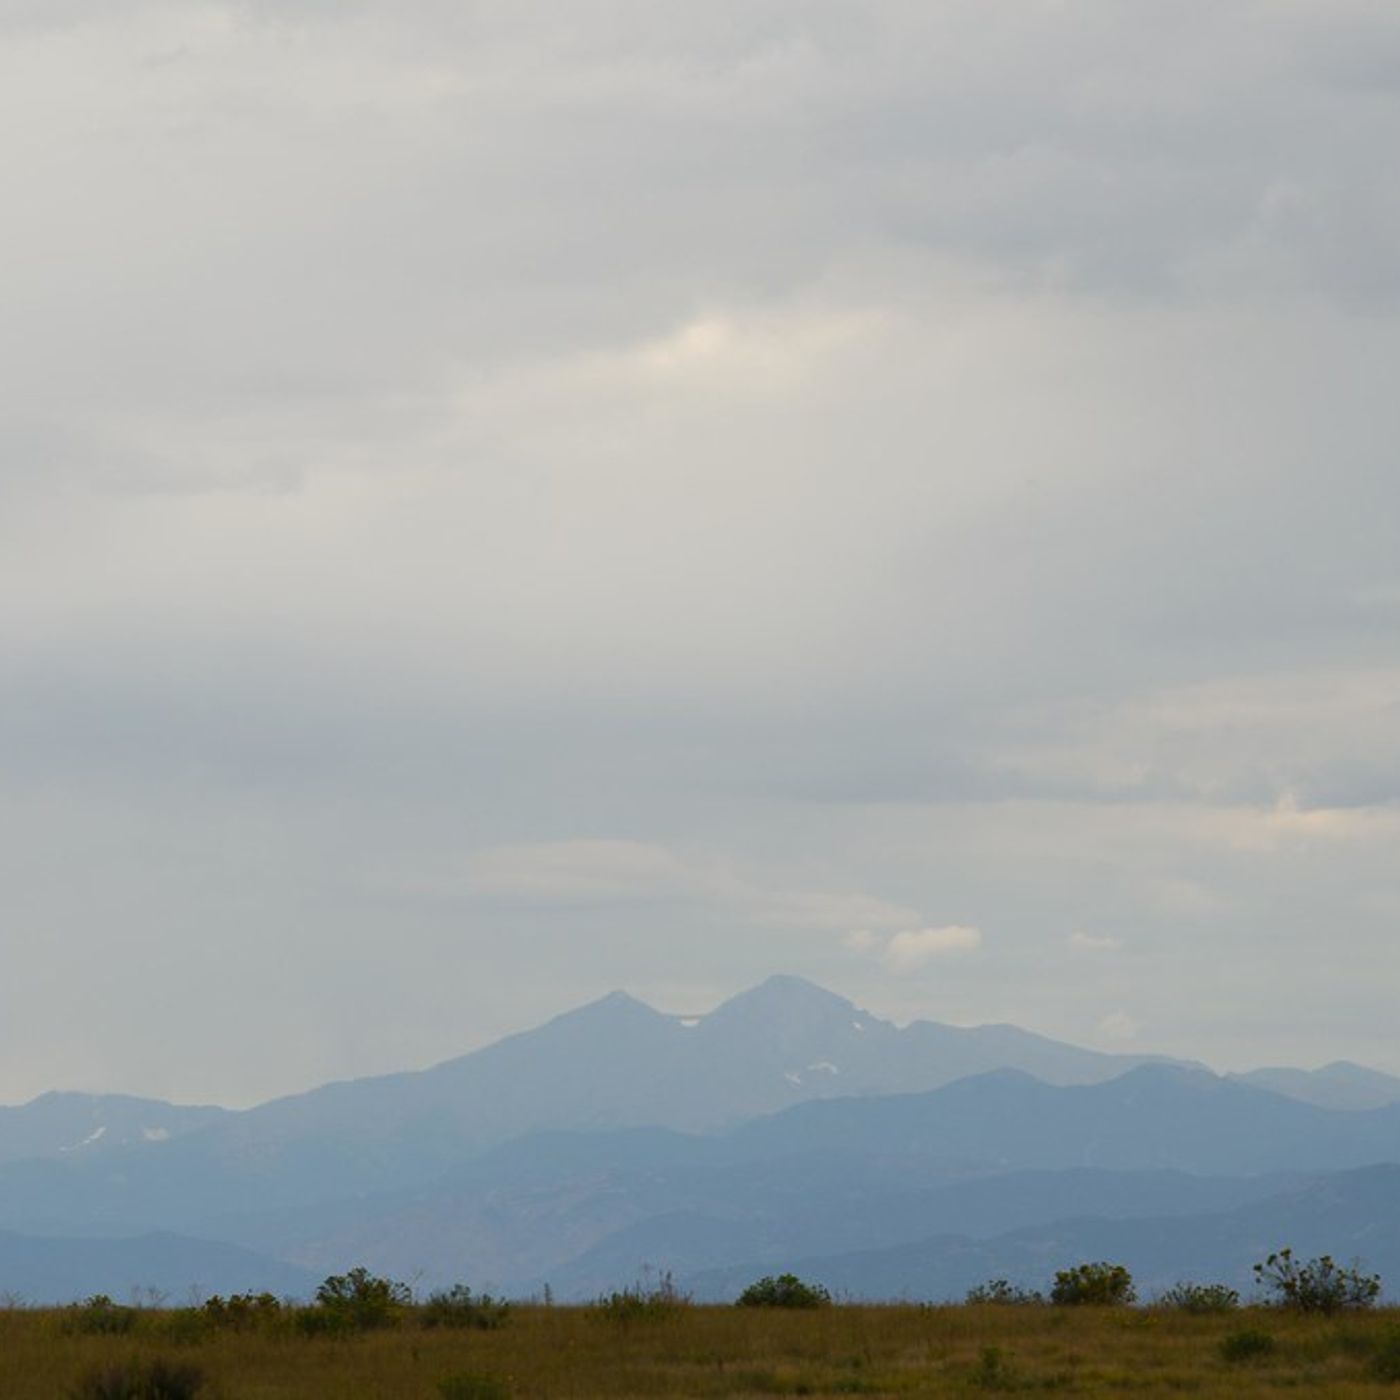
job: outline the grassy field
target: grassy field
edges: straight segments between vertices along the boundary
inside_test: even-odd
[[[682,1306],[663,1316],[624,1321],[593,1308],[519,1307],[497,1331],[426,1330],[410,1319],[360,1336],[308,1337],[283,1327],[200,1331],[181,1313],[145,1311],[124,1335],[74,1335],[67,1314],[20,1308],[0,1313],[0,1395],[5,1400],[125,1400],[121,1388],[100,1389],[96,1376],[161,1360],[200,1373],[199,1400],[290,1400],[294,1397],[382,1400],[503,1400],[507,1397],[966,1395],[1050,1392],[1066,1395],[1144,1394],[1357,1396],[1399,1394],[1400,1352],[1400,1312],[1382,1310],[1337,1318],[1299,1316],[1272,1309],[1246,1309],[1211,1317],[1122,1308],[845,1306],[803,1312]]]

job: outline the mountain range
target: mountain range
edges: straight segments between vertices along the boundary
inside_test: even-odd
[[[1298,1227],[1264,1249],[1301,1237],[1330,1191],[1356,1197],[1360,1170],[1400,1161],[1400,1079],[1342,1063],[1315,1072],[1274,1069],[1220,1078],[1195,1063],[1087,1051],[1008,1026],[962,1028],[918,1021],[901,1029],[806,981],[779,976],[696,1018],[665,1015],[621,992],[432,1069],[335,1084],[238,1112],[114,1096],[48,1094],[21,1108],[0,1109],[0,1232],[0,1290],[57,1298],[58,1281],[130,1270],[129,1284],[172,1287],[169,1261],[183,1249],[178,1288],[209,1287],[255,1259],[279,1289],[359,1263],[426,1286],[459,1280],[519,1293],[550,1285],[559,1297],[585,1297],[635,1280],[644,1268],[668,1269],[710,1297],[741,1284],[745,1274],[806,1261],[853,1294],[949,1296],[969,1268],[1010,1277],[1052,1246],[1069,1252],[1115,1238],[1159,1273],[1177,1257],[1151,1241],[1175,1240],[1200,1271],[1236,1269],[1229,1229],[1207,1225],[1255,1210]],[[35,1236],[102,1244],[101,1265],[66,1273],[42,1264]],[[1371,1238],[1382,1242],[1400,1219],[1400,1194],[1370,1193]]]
[[[218,1107],[182,1107],[158,1100],[115,1094],[98,1095],[68,1092],[48,1092],[20,1107],[0,1106],[0,1162],[80,1154],[90,1156],[141,1143],[160,1143],[207,1126],[230,1114]]]
[[[1181,1281],[1208,1279],[1225,1283],[1247,1298],[1255,1287],[1251,1266],[1287,1240],[1301,1259],[1329,1252],[1341,1261],[1354,1260],[1391,1281],[1400,1278],[1400,1222],[1395,1205],[1400,1193],[1400,1166],[1385,1165],[1324,1177],[1223,1211],[1121,1218],[1081,1215],[981,1239],[964,1234],[945,1234],[888,1247],[793,1259],[790,1267],[842,1296],[884,1300],[962,1297],[971,1286],[1000,1277],[1022,1288],[1043,1290],[1065,1262],[1105,1259],[1129,1262],[1141,1296],[1148,1299]],[[751,1268],[731,1266],[699,1273],[688,1281],[693,1295],[702,1300],[731,1299],[753,1276]]]

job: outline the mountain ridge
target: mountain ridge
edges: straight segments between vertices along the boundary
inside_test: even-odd
[[[226,1242],[197,1239],[161,1230],[130,1237],[76,1239],[30,1235],[0,1230],[0,1294],[21,1299],[27,1305],[64,1304],[100,1293],[119,1300],[192,1302],[214,1294],[269,1291],[282,1296],[308,1297],[317,1276],[295,1265]]]
[[[234,1244],[326,1274],[360,1263],[394,1276],[449,1282],[480,1266],[494,1283],[525,1287],[550,1277],[582,1287],[624,1286],[634,1278],[606,1275],[641,1249],[668,1251],[686,1268],[717,1266],[760,1244],[774,1264],[807,1255],[802,1246],[890,1245],[919,1223],[940,1228],[1003,1214],[1031,1226],[1058,1210],[1099,1206],[1127,1213],[1233,1203],[1259,1189],[1244,1177],[1311,1176],[1400,1159],[1400,1105],[1345,1110],[1305,1102],[1242,1076],[1220,1076],[1188,1060],[1106,1055],[1005,1027],[966,1029],[919,1020],[902,1029],[803,979],[776,977],[695,1018],[665,1014],[624,993],[609,994],[520,1033],[424,1070],[335,1083],[239,1112],[192,1110],[183,1130],[153,1140],[144,1132],[92,1136],[92,1101],[55,1095],[36,1101],[35,1113],[60,1118],[66,1136],[49,1155],[0,1162],[0,1229],[55,1235],[138,1235],[155,1229]],[[121,1101],[138,1128],[153,1112],[151,1101]],[[83,1151],[66,1150],[75,1127],[85,1128]]]
[[[1303,1257],[1330,1252],[1379,1272],[1392,1299],[1400,1282],[1400,1164],[1382,1164],[1327,1175],[1228,1209],[1191,1216],[1106,1218],[1090,1215],[1066,1218],[984,1239],[949,1232],[889,1247],[791,1259],[789,1267],[841,1296],[871,1300],[959,1301],[970,1287],[1000,1277],[1022,1288],[1045,1289],[1055,1269],[1081,1259],[1108,1258],[1127,1266],[1146,1300],[1181,1280],[1219,1280],[1249,1298],[1256,1287],[1251,1266],[1287,1242]],[[728,1301],[752,1278],[755,1265],[747,1262],[696,1273],[680,1283],[702,1301]]]
[[[527,1266],[511,1283],[603,1284],[585,1271],[588,1254],[621,1265],[628,1231],[647,1249],[611,1280],[627,1282],[643,1263],[669,1266],[687,1252],[684,1221],[709,1221],[717,1237],[784,1242],[829,1235],[834,1221],[882,1239],[926,1218],[935,1196],[976,1181],[1063,1180],[1066,1173],[1097,1173],[1138,1203],[1160,1198],[1153,1181],[1232,1181],[1230,1190],[1253,1191],[1247,1180],[1308,1178],[1400,1158],[1400,1109],[1363,1114],[1321,1109],[1194,1071],[1144,1066],[1119,1080],[1091,1086],[1049,1087],[1017,1071],[996,1072],[919,1095],[813,1101],[715,1136],[665,1133],[552,1134],[507,1143],[436,1182],[350,1219],[292,1255],[304,1261],[368,1255],[385,1268],[435,1273],[453,1258],[479,1252],[497,1271]],[[1044,1216],[1036,1187],[1030,1201],[1013,1195],[1001,1209]],[[672,1239],[658,1221],[681,1220],[682,1239]],[[579,1250],[572,1263],[558,1254],[560,1240]],[[1140,1138],[1144,1121],[1157,1130]]]
[[[280,1140],[309,1116],[352,1137],[368,1122],[396,1118],[395,1099],[417,1097],[412,1113],[454,1114],[454,1099],[481,1078],[561,1074],[581,1055],[606,1055],[608,1038],[632,1037],[594,1068],[590,1113],[576,1115],[580,1128],[660,1123],[686,1130],[713,1130],[813,1098],[923,1091],[995,1068],[1018,1068],[1056,1085],[1101,1082],[1142,1064],[1198,1064],[1166,1056],[1095,1051],[1002,1022],[966,1027],[920,1018],[900,1027],[803,977],[776,973],[694,1017],[661,1012],[621,988],[471,1051],[416,1069],[331,1081],[238,1110],[182,1105],[122,1094],[84,1095],[52,1090],[22,1105],[0,1107],[0,1161],[92,1147],[95,1128],[106,1126],[104,1151],[153,1126],[155,1137],[172,1137],[218,1124],[240,1140]],[[1369,1108],[1400,1101],[1400,1078],[1340,1060],[1316,1070],[1265,1068],[1225,1076],[1320,1106]],[[560,1085],[549,1111],[484,1129],[487,1140],[568,1124],[568,1100],[582,1101]],[[40,1128],[59,1102],[72,1110],[57,1127]],[[487,1094],[484,1109],[483,1121],[500,1110],[499,1094]],[[159,1123],[129,1123],[136,1105]],[[722,1076],[723,1083],[707,1087],[699,1078],[703,1069]],[[552,1053],[560,1058],[552,1065],[538,1062]],[[597,1070],[607,1069],[607,1084],[599,1084]]]
[[[349,1144],[388,1140],[412,1125],[437,1134],[445,1161],[527,1133],[562,1127],[589,1129],[659,1125],[686,1131],[716,1131],[812,1098],[926,1090],[1009,1061],[1055,1082],[1097,1082],[1158,1057],[1092,1051],[1011,1028],[960,1028],[922,1019],[902,1028],[803,978],[778,973],[695,1018],[663,1013],[628,993],[618,990],[472,1051],[420,1069],[333,1081],[240,1110],[184,1109],[164,1104],[166,1116],[195,1132],[220,1134],[231,1150],[261,1144],[275,1150],[309,1136],[337,1136]],[[39,1137],[22,1125],[42,1116],[44,1097],[0,1112],[0,1161],[55,1155],[75,1138]],[[6,1150],[6,1124],[12,1143],[31,1142],[31,1151]],[[122,1096],[107,1096],[113,1106],[128,1101]]]

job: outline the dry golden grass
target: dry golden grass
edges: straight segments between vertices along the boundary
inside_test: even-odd
[[[0,1313],[0,1396],[5,1400],[62,1400],[95,1368],[157,1356],[199,1367],[207,1378],[199,1400],[362,1400],[435,1400],[446,1377],[472,1375],[500,1383],[494,1394],[516,1397],[686,1397],[987,1395],[1021,1393],[1103,1396],[1136,1393],[1249,1396],[1400,1397],[1400,1386],[1376,1377],[1376,1357],[1388,1340],[1400,1352],[1400,1313],[1383,1311],[1337,1319],[1302,1317],[1261,1309],[1202,1318],[1149,1310],[996,1307],[839,1306],[808,1312],[682,1307],[669,1317],[621,1323],[591,1308],[519,1307],[499,1331],[429,1332],[410,1321],[383,1331],[338,1339],[300,1337],[293,1329],[182,1334],[178,1315],[149,1311],[128,1336],[68,1335],[58,1312],[21,1309]],[[1221,1355],[1224,1338],[1244,1330],[1268,1332],[1275,1340],[1273,1352],[1252,1361],[1231,1363]],[[492,1397],[489,1383],[475,1393]]]

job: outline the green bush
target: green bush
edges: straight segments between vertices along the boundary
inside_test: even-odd
[[[1197,1315],[1222,1313],[1234,1310],[1239,1306],[1240,1300],[1238,1292],[1224,1284],[1217,1283],[1205,1284],[1181,1282],[1163,1292],[1158,1299],[1159,1306]]]
[[[70,1305],[64,1312],[62,1327],[65,1332],[87,1335],[117,1335],[129,1333],[136,1326],[137,1310],[114,1303],[107,1294],[91,1295],[83,1302]]]
[[[1327,1314],[1372,1307],[1381,1295],[1381,1282],[1378,1276],[1363,1274],[1358,1267],[1342,1268],[1328,1254],[1306,1261],[1296,1260],[1291,1249],[1285,1248],[1272,1254],[1262,1263],[1252,1266],[1257,1282],[1271,1295],[1273,1305],[1303,1312]]]
[[[1229,1363],[1241,1363],[1260,1359],[1273,1353],[1276,1348],[1276,1340],[1271,1333],[1258,1328],[1245,1328],[1228,1333],[1220,1342],[1220,1354]]]
[[[438,1393],[442,1400],[510,1400],[510,1390],[506,1383],[498,1377],[487,1373],[472,1372],[455,1374],[438,1382]]]
[[[432,1293],[418,1310],[418,1319],[425,1328],[449,1328],[491,1330],[503,1325],[509,1313],[509,1304],[488,1294],[473,1295],[469,1287],[459,1284],[447,1289]]]
[[[1044,1297],[1040,1292],[1015,1285],[1003,1278],[986,1281],[967,1291],[964,1302],[968,1305],[1006,1305],[1019,1306],[1044,1304]]]
[[[301,1331],[310,1335],[368,1331],[387,1326],[398,1320],[411,1301],[411,1291],[407,1285],[372,1275],[364,1267],[357,1267],[342,1275],[329,1276],[317,1289],[315,1306],[297,1313],[297,1323]]]
[[[789,1272],[778,1276],[765,1276],[745,1288],[736,1301],[736,1306],[811,1309],[827,1305],[831,1302],[829,1291],[819,1284],[808,1284]]]
[[[203,1387],[204,1375],[197,1367],[172,1363],[159,1359],[143,1362],[136,1361],[100,1368],[88,1373],[69,1394],[71,1400],[191,1400]]]
[[[1100,1262],[1078,1264],[1073,1268],[1057,1272],[1050,1296],[1051,1302],[1058,1305],[1080,1305],[1109,1306],[1132,1304],[1136,1299],[1136,1292],[1130,1273],[1124,1266]]]
[[[216,1294],[207,1299],[200,1310],[205,1320],[214,1327],[241,1331],[263,1326],[280,1321],[285,1311],[280,1300],[270,1292],[257,1293],[231,1294],[228,1299]]]

